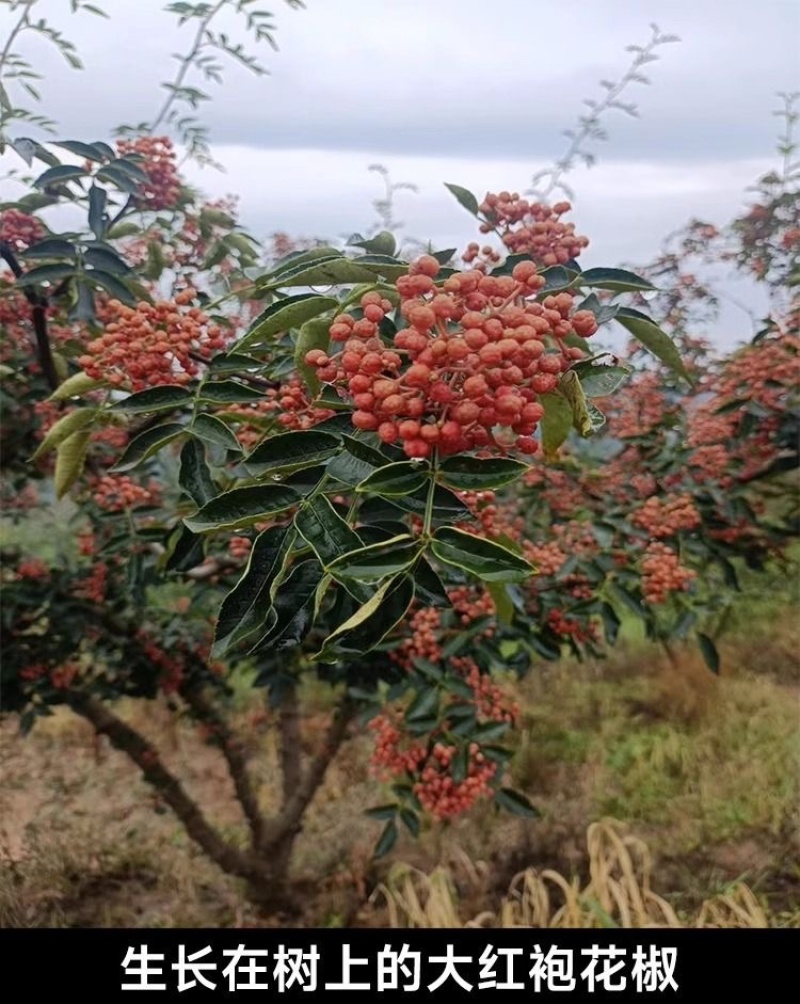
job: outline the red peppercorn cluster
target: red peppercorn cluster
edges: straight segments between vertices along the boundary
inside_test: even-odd
[[[657,604],[664,603],[670,593],[687,590],[696,576],[696,572],[681,565],[677,553],[663,543],[657,541],[649,544],[644,553],[641,563],[643,591],[645,599],[651,603]]]
[[[476,663],[468,657],[453,657],[450,663],[463,674],[466,681],[473,691],[478,720],[482,722],[494,721],[515,724],[519,716],[519,706],[517,702],[509,702],[503,691],[488,674],[481,673]]]
[[[574,224],[561,222],[560,217],[571,210],[571,203],[563,201],[551,206],[540,203],[532,203],[515,193],[504,191],[496,194],[488,193],[479,208],[486,221],[480,225],[481,232],[500,231],[502,241],[511,253],[527,253],[538,263],[546,267],[563,264],[578,257],[589,244],[588,238],[576,235]]]
[[[6,242],[14,251],[21,252],[44,238],[46,231],[38,219],[16,209],[10,208],[0,212],[0,242]]]
[[[689,459],[689,465],[696,480],[700,482],[705,480],[716,481],[725,489],[733,483],[733,478],[726,473],[731,465],[731,456],[728,450],[719,442],[708,446],[700,446],[693,451]]]
[[[128,444],[130,436],[128,429],[122,426],[110,425],[92,430],[91,444],[95,461],[106,463],[110,465],[116,461]]]
[[[0,214],[0,241],[3,241],[11,247],[12,251],[23,251],[44,238],[46,232],[43,226],[35,217],[21,212],[17,209],[4,209]]]
[[[628,383],[625,388],[625,393],[597,402],[599,407],[606,413],[610,434],[621,439],[637,438],[648,435],[654,429],[663,423],[672,410],[668,405],[661,378],[658,373],[638,373],[636,380]]]
[[[403,749],[403,731],[390,715],[379,715],[371,721],[369,727],[375,734],[375,743],[371,763],[372,771],[386,781],[406,774],[417,779],[411,787],[423,808],[437,819],[449,818],[466,811],[480,798],[491,794],[491,783],[497,771],[497,765],[484,756],[478,743],[469,744],[466,775],[462,781],[456,781],[452,774],[452,762],[458,751],[456,747],[437,741],[425,746],[419,743]]]
[[[476,242],[471,242],[465,251],[462,255],[462,260],[465,264],[469,264],[474,268],[479,269],[484,272],[490,270],[492,266],[497,265],[502,259],[502,255],[495,249],[488,245],[482,247]]]
[[[141,505],[153,505],[158,503],[158,489],[152,482],[149,487],[138,484],[129,477],[124,475],[109,475],[99,477],[92,482],[92,499],[102,509],[108,512],[120,512]]]
[[[469,586],[463,586],[447,590],[455,615],[462,625],[470,625],[482,617],[493,615],[495,610],[494,601],[491,594],[487,591]],[[494,626],[489,626],[479,637],[487,637],[494,633]],[[459,665],[455,661],[453,665]]]
[[[523,546],[525,556],[534,566],[540,575],[546,577],[556,575],[568,558],[556,540],[545,543],[526,542]]]
[[[527,487],[537,489],[543,501],[545,501],[554,515],[561,517],[569,516],[578,511],[585,505],[586,495],[582,487],[569,472],[554,467],[542,465],[531,467],[523,476],[523,482]]]
[[[411,616],[409,620],[408,631],[403,633],[403,637],[399,644],[390,654],[391,659],[407,668],[411,668],[414,658],[425,659],[436,664],[442,659],[441,646],[441,611],[432,607],[420,607]]]
[[[49,578],[50,572],[48,565],[40,559],[36,558],[29,558],[21,561],[18,565],[16,571],[18,579],[40,580]]]
[[[570,637],[579,643],[584,643],[597,640],[599,635],[597,625],[591,622],[583,622],[573,617],[569,617],[563,610],[556,609],[549,612],[547,616],[547,622],[549,626],[555,633],[564,637]]]
[[[227,336],[220,326],[214,323],[197,307],[188,307],[195,295],[194,290],[185,290],[171,301],[162,301],[152,304],[142,301],[135,308],[126,306],[117,300],[110,301],[104,313],[104,333],[87,345],[87,353],[77,361],[90,377],[135,391],[162,384],[181,384],[190,382],[199,372],[198,357],[202,360],[226,346]]]
[[[298,377],[293,377],[280,386],[277,392],[270,392],[270,396],[276,403],[280,411],[278,418],[279,423],[289,430],[306,430],[336,414],[334,410],[317,407],[311,402],[306,389]]]
[[[412,775],[416,773],[420,765],[426,759],[426,747],[420,743],[404,745],[405,735],[394,715],[386,713],[375,716],[368,724],[369,730],[374,733],[374,748],[370,763],[373,773],[382,780],[389,781],[404,773]]]
[[[477,270],[450,275],[438,288],[434,281],[441,267],[434,257],[425,254],[395,283],[401,300],[399,311],[409,325],[396,333],[392,350],[379,338],[379,325],[393,305],[374,291],[361,298],[362,319],[344,313],[335,317],[329,333],[333,342],[344,343],[342,352],[332,356],[318,348],[305,356],[322,381],[336,385],[351,396],[356,408],[352,420],[357,429],[375,432],[384,443],[400,443],[410,458],[427,458],[435,448],[441,455],[486,448],[534,453],[539,445],[532,437],[545,411],[537,396],[554,391],[560,376],[582,353],[565,345],[563,340],[573,331],[586,338],[596,330],[597,322],[590,310],[573,312],[573,295],[563,292],[539,302],[534,298],[544,282],[532,260],[518,263],[510,276],[488,276]],[[555,338],[559,347],[553,352],[546,351],[545,337]]]
[[[647,498],[655,494],[657,490],[657,483],[653,475],[646,473],[635,473],[631,475],[628,483],[638,497],[643,498]]]
[[[408,626],[397,646],[390,652],[390,658],[407,669],[412,669],[414,659],[424,659],[434,663],[442,662],[442,645],[448,636],[456,633],[457,629],[443,626],[443,610],[431,607],[420,607],[411,614]],[[469,585],[448,590],[448,594],[452,607],[452,615],[460,626],[472,625],[479,618],[493,615],[495,611],[494,602],[489,592]],[[490,637],[496,629],[491,622],[475,639]],[[457,660],[451,660],[451,665],[459,667]]]
[[[239,423],[236,429],[236,435],[243,448],[248,451],[255,447],[262,439],[266,428],[275,420],[287,430],[292,431],[309,429],[336,414],[334,410],[318,406],[312,400],[308,390],[298,377],[291,377],[278,387],[267,390],[263,399],[245,404],[233,404],[225,407],[227,417],[235,417]]]
[[[457,496],[468,506],[474,518],[480,525],[482,535],[491,536],[496,529],[496,518],[498,514],[498,507],[496,503],[496,492],[489,490],[482,491],[456,491]]]
[[[480,798],[492,795],[491,783],[497,771],[497,765],[483,754],[478,743],[469,743],[466,776],[462,781],[456,781],[452,773],[452,761],[458,751],[456,747],[436,742],[427,758],[420,767],[418,782],[413,785],[413,791],[423,808],[436,819],[446,819],[468,811]]]
[[[631,520],[634,525],[644,530],[652,537],[657,539],[673,536],[679,532],[693,530],[701,524],[700,516],[691,497],[686,493],[662,499],[655,496],[651,497],[632,515]]]
[[[140,136],[132,139],[121,139],[117,141],[117,149],[120,157],[128,157],[132,154],[142,158],[137,164],[147,176],[147,181],[141,184],[136,194],[136,200],[139,208],[157,211],[173,208],[180,197],[181,185],[176,159],[176,154],[172,141],[167,137]]]

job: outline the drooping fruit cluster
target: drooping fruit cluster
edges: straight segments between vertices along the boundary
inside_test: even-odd
[[[571,638],[580,643],[597,640],[599,636],[598,626],[592,622],[582,621],[575,617],[571,617],[562,610],[556,609],[550,611],[547,616],[547,622],[552,631],[565,638]]]
[[[372,720],[369,727],[375,734],[375,744],[371,762],[372,770],[380,777],[388,781],[402,775],[412,777],[412,790],[425,810],[438,819],[450,818],[466,811],[479,799],[491,794],[491,784],[497,771],[497,765],[483,754],[478,743],[469,743],[463,780],[455,780],[452,764],[458,752],[457,747],[440,741],[425,744],[419,743],[403,748],[404,733],[401,725],[388,714],[380,714]]]
[[[477,716],[481,722],[505,722],[514,725],[519,717],[519,706],[517,702],[510,702],[500,686],[495,683],[490,675],[481,672],[474,660],[468,657],[452,657],[451,662],[452,666],[460,671],[473,692]]]
[[[694,449],[689,458],[688,463],[698,483],[704,481],[715,481],[723,490],[733,484],[733,479],[729,472],[731,461],[730,453],[724,445],[718,444],[699,446]]]
[[[649,544],[645,551],[641,562],[643,595],[648,602],[656,604],[664,603],[670,593],[687,590],[696,576],[696,572],[681,565],[679,557],[676,552],[663,543],[657,541]]]
[[[724,447],[729,458],[728,468],[733,460],[740,465],[739,475],[745,479],[767,466],[774,458],[779,447],[775,435],[783,418],[792,407],[792,399],[800,379],[800,337],[789,329],[777,331],[742,349],[727,359],[719,372],[705,382],[704,389],[714,394],[690,413],[689,442],[695,449],[689,463],[699,466],[697,454],[712,463],[722,459],[719,450],[701,452],[702,447]],[[758,425],[743,436],[742,427],[752,409],[759,409]],[[738,440],[732,449],[731,440]]]
[[[499,231],[504,244],[513,253],[524,253],[529,255],[538,263],[546,267],[564,264],[578,257],[589,244],[588,238],[576,235],[574,223],[562,223],[560,217],[571,210],[571,204],[565,201],[559,202],[552,206],[540,203],[531,203],[514,193],[503,191],[497,194],[488,193],[479,208],[486,221],[480,225],[481,232]]]
[[[87,352],[77,360],[89,377],[135,391],[158,385],[188,383],[198,374],[201,363],[215,351],[225,348],[227,338],[224,330],[210,320],[200,308],[189,305],[194,298],[194,290],[185,290],[170,301],[160,301],[152,304],[142,301],[134,308],[113,299],[104,311],[104,333],[86,346]]]
[[[631,517],[633,524],[643,529],[653,538],[663,538],[673,536],[678,532],[692,530],[700,525],[700,516],[692,499],[687,493],[661,499],[655,496],[648,499]]]
[[[142,183],[136,193],[137,206],[141,209],[158,211],[173,208],[179,199],[181,188],[180,178],[177,167],[175,150],[171,140],[167,137],[140,136],[132,139],[121,139],[117,141],[117,149],[120,157],[128,157],[132,154],[137,157],[137,164],[147,176],[147,181]]]
[[[329,331],[332,341],[343,344],[343,351],[333,356],[318,348],[307,353],[305,363],[316,367],[319,378],[350,394],[356,407],[352,420],[358,429],[376,432],[384,443],[400,443],[409,458],[427,458],[435,448],[441,455],[486,448],[534,453],[539,445],[532,437],[545,411],[537,397],[554,391],[560,377],[582,353],[563,342],[573,332],[585,338],[596,332],[597,322],[590,310],[573,311],[573,296],[566,291],[537,302],[536,296],[545,283],[532,260],[518,263],[510,276],[489,276],[477,270],[452,274],[438,288],[434,281],[441,268],[435,257],[424,255],[395,283],[401,300],[399,310],[408,325],[395,333],[391,350],[379,338],[379,325],[393,305],[374,291],[360,299],[364,317],[358,320],[345,312],[336,317]],[[555,338],[557,349],[548,351],[544,338]]]
[[[491,783],[497,771],[497,764],[485,757],[477,743],[470,743],[467,752],[466,775],[462,781],[456,781],[453,771],[453,761],[458,751],[454,746],[436,743],[425,761],[419,765],[419,781],[413,786],[413,790],[424,810],[439,819],[449,818],[467,811],[478,799],[491,796]]]

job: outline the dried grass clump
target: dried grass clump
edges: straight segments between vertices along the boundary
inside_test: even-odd
[[[458,882],[453,867],[439,867],[429,874],[405,865],[396,865],[370,899],[373,904],[384,902],[392,928],[486,927],[523,928],[633,928],[662,927],[769,928],[769,919],[750,888],[739,883],[724,894],[705,901],[694,919],[682,920],[671,905],[651,888],[652,860],[647,845],[615,820],[605,820],[589,825],[586,839],[589,864],[589,881],[583,888],[579,878],[568,879],[553,869],[538,870],[530,867],[515,876],[496,911],[486,910],[465,921],[459,906]],[[483,869],[473,864],[471,868],[473,890],[483,881]],[[470,872],[461,860],[459,869],[463,876]]]

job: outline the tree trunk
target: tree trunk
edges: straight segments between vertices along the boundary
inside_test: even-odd
[[[273,817],[266,817],[260,810],[256,790],[249,775],[243,750],[216,707],[200,690],[186,689],[182,694],[199,720],[213,725],[235,789],[236,795],[250,828],[250,846],[242,849],[223,838],[180,782],[167,768],[153,745],[100,701],[81,692],[71,692],[67,700],[73,710],[92,724],[98,736],[106,735],[113,746],[127,754],[142,771],[144,779],[157,790],[182,823],[188,834],[223,871],[244,880],[247,899],[263,913],[295,915],[300,912],[298,902],[292,902],[290,891],[290,866],[296,839],[302,829],[302,821],[308,807],[323,781],[328,767],[345,738],[354,707],[346,696],[340,700],[319,750],[309,764],[303,764],[300,743],[298,710],[295,692],[290,694],[281,716],[281,772],[283,776],[283,805]]]
[[[248,881],[246,887],[246,894],[248,901],[266,916],[277,914],[295,915],[300,912],[300,904],[293,900],[290,889],[290,867],[296,833],[284,833],[274,842],[264,847],[258,857],[259,874]]]

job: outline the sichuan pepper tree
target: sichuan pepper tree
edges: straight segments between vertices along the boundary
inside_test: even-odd
[[[104,144],[62,143],[82,164],[55,164],[53,151],[34,145],[32,155],[48,163],[30,195],[3,210],[6,395],[15,418],[5,462],[19,499],[37,477],[47,505],[51,462],[55,496],[74,495],[77,545],[58,561],[10,552],[4,564],[3,701],[26,725],[64,703],[131,757],[202,848],[223,869],[246,880],[254,900],[275,905],[284,897],[292,847],[305,812],[339,746],[359,720],[374,719],[376,767],[392,779],[393,801],[372,811],[384,824],[378,851],[389,849],[401,823],[416,834],[424,811],[447,818],[484,797],[526,815],[534,811],[525,797],[503,786],[515,709],[491,677],[510,663],[525,672],[534,648],[517,642],[538,618],[519,596],[537,573],[523,536],[493,529],[490,497],[551,457],[573,426],[588,436],[603,420],[584,395],[583,383],[609,377],[609,367],[593,364],[588,340],[609,316],[593,291],[621,293],[649,288],[648,282],[620,269],[579,269],[576,259],[587,242],[562,220],[570,205],[532,205],[507,192],[479,203],[458,185],[450,189],[514,253],[452,266],[453,250],[400,261],[388,233],[345,250],[323,245],[290,255],[254,278],[254,244],[237,227],[228,207],[205,206],[179,182],[168,141],[147,136],[114,149]],[[148,742],[113,710],[118,696],[150,698],[161,690],[205,727],[225,756],[251,835],[247,849],[225,841]],[[226,675],[238,665],[247,666],[276,709],[284,803],[271,817],[262,812],[241,745],[225,716]],[[321,749],[306,761],[299,748],[302,683],[311,675],[331,685],[334,709]],[[668,337],[638,311],[621,307],[617,317],[679,373],[682,366]],[[44,222],[47,208],[61,200],[85,209],[88,229],[54,233]],[[186,598],[169,609],[155,602],[154,585],[175,580],[187,583]],[[411,741],[398,744],[398,725]]]

